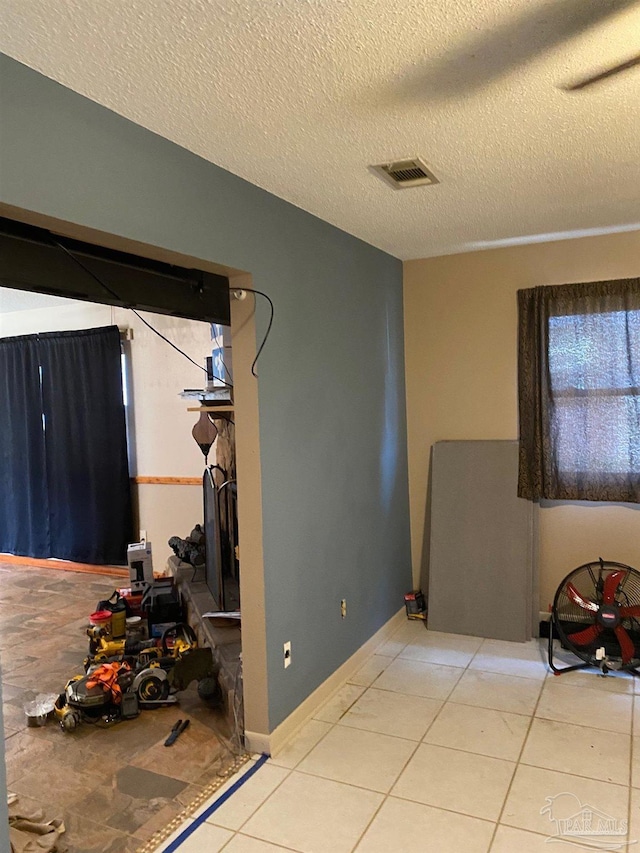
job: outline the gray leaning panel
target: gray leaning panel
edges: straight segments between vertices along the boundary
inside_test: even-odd
[[[428,601],[428,627],[433,630],[515,641],[527,641],[537,632],[534,616],[537,610],[537,571],[534,533],[536,529],[536,505],[517,497],[518,441],[444,441],[434,444],[432,463],[432,497],[430,559]]]

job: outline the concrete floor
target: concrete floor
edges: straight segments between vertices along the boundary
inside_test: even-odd
[[[142,712],[137,719],[121,722],[105,729],[83,724],[75,733],[65,734],[54,720],[39,728],[27,728],[22,705],[40,692],[61,692],[70,677],[81,672],[88,645],[85,631],[89,616],[100,599],[107,598],[122,581],[113,577],[12,565],[0,562],[0,651],[8,790],[19,795],[19,803],[26,808],[43,808],[47,819],[62,817],[67,830],[64,839],[69,853],[131,853],[169,822],[232,764],[234,757],[229,747],[230,734],[224,715],[200,702],[194,685],[179,695],[177,707]],[[190,726],[170,749],[163,744],[175,720],[190,718]]]

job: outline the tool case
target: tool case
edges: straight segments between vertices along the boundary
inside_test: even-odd
[[[185,609],[177,589],[172,578],[163,578],[155,581],[147,586],[143,594],[141,604],[141,613],[148,621],[150,635],[154,636],[153,626],[185,622]]]

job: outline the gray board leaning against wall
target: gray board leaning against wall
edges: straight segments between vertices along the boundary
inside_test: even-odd
[[[518,441],[442,441],[434,444],[432,466],[432,512],[428,601],[429,611],[428,626],[432,630],[522,642],[538,634],[537,526],[537,504],[517,497]]]

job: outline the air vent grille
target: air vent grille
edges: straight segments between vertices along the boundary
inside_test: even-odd
[[[372,166],[371,169],[396,189],[435,184],[440,182],[421,159],[416,157]]]

